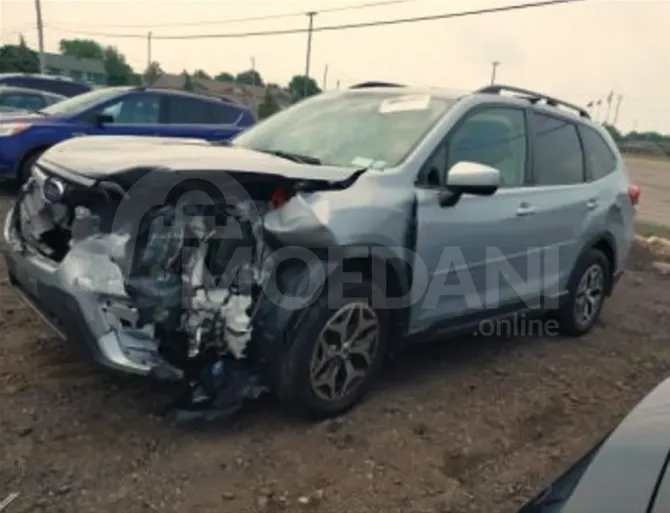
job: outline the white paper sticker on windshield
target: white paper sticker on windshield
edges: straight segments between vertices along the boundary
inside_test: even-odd
[[[351,165],[354,166],[363,168],[367,168],[371,166],[373,164],[374,160],[370,158],[363,157],[357,156],[351,161]]]
[[[430,104],[431,98],[429,95],[414,95],[410,96],[403,96],[387,99],[381,102],[379,109],[379,113],[389,113],[407,111],[426,110]]]

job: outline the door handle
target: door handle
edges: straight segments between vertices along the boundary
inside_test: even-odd
[[[593,199],[589,199],[586,204],[588,210],[593,210],[597,208],[598,206],[598,199],[596,198],[591,198]]]
[[[534,206],[526,203],[522,203],[517,209],[516,212],[516,216],[520,217],[532,215],[536,212],[537,208]]]

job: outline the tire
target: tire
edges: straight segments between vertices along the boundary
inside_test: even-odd
[[[32,168],[41,155],[45,151],[43,150],[37,151],[31,154],[26,158],[24,160],[20,166],[17,175],[17,181],[19,187],[23,185],[28,179],[31,176]]]
[[[556,317],[562,334],[577,337],[588,333],[596,323],[602,310],[611,278],[610,264],[606,256],[600,251],[596,249],[589,249],[578,261],[570,279],[567,296],[557,313]],[[593,299],[597,297],[593,294],[585,294],[584,285],[590,283],[595,286],[598,280],[600,282],[597,300],[588,301],[584,296],[588,295]],[[591,306],[589,317],[579,315],[584,301]]]
[[[372,308],[371,303],[378,305],[377,300],[381,298],[381,291],[370,282],[344,285],[344,299],[336,299],[325,290],[315,302],[306,308],[288,334],[289,348],[283,360],[275,389],[280,402],[298,415],[310,420],[319,420],[344,414],[360,402],[373,385],[384,362],[387,345],[388,312],[384,309]],[[349,312],[361,319],[361,312],[366,322],[371,322],[372,316],[376,316],[378,329],[375,348],[363,375],[352,382],[350,389],[339,397],[327,399],[328,386],[314,386],[318,380],[313,373],[314,358],[324,354],[325,348],[320,342],[322,332],[328,324],[343,318]],[[325,376],[332,366],[339,365],[338,377],[344,377],[343,357],[338,356],[325,366],[326,371],[318,375]],[[359,365],[363,363],[359,354],[346,350],[351,361]],[[361,326],[360,322],[354,322],[351,326]],[[338,350],[345,351],[341,345]]]

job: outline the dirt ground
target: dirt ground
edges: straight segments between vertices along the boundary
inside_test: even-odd
[[[0,501],[11,492],[21,493],[5,513],[144,511],[218,513],[305,511],[329,513],[512,512],[612,428],[648,390],[670,373],[670,304],[665,291],[670,281],[651,268],[651,255],[638,245],[632,255],[628,273],[605,308],[602,323],[585,339],[523,337],[512,340],[480,337],[421,347],[388,369],[384,380],[367,401],[344,419],[311,425],[289,418],[269,399],[227,423],[197,429],[175,426],[157,414],[167,397],[152,384],[102,375],[69,346],[53,337],[7,288],[4,265],[0,263]],[[4,211],[10,198],[4,197],[0,211]]]

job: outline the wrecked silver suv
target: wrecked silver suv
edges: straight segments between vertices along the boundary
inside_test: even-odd
[[[570,125],[601,133],[589,120],[560,111],[553,103],[503,97],[490,91],[458,97],[440,92],[367,84],[361,87],[317,95],[273,116],[223,145],[194,140],[141,137],[88,137],[69,140],[46,151],[36,163],[3,227],[10,281],[25,300],[63,337],[83,344],[99,363],[114,370],[175,381],[184,386],[173,406],[183,416],[227,413],[264,391],[273,391],[285,404],[312,417],[342,414],[364,395],[393,344],[416,334],[424,341],[454,330],[476,328],[481,319],[527,309],[528,300],[552,291],[560,300],[555,306],[563,328],[574,335],[590,330],[631,246],[633,213],[623,173],[604,185],[594,181],[570,192],[570,198],[542,187],[547,207],[568,201],[561,215],[518,216],[519,202],[533,204],[533,188],[523,184],[532,142],[524,127],[530,113],[548,111]],[[545,271],[542,279],[522,273],[506,284],[495,281],[497,304],[478,301],[491,292],[487,269],[488,258],[518,268],[533,240],[546,247],[561,247],[560,266]],[[600,197],[613,199],[584,222],[584,210],[566,208],[604,188]],[[616,207],[627,222],[609,227],[607,212]],[[449,277],[454,269],[461,286],[456,293]],[[575,235],[576,218],[589,229]],[[591,161],[566,155],[575,165]],[[512,189],[494,195],[501,185]]]

